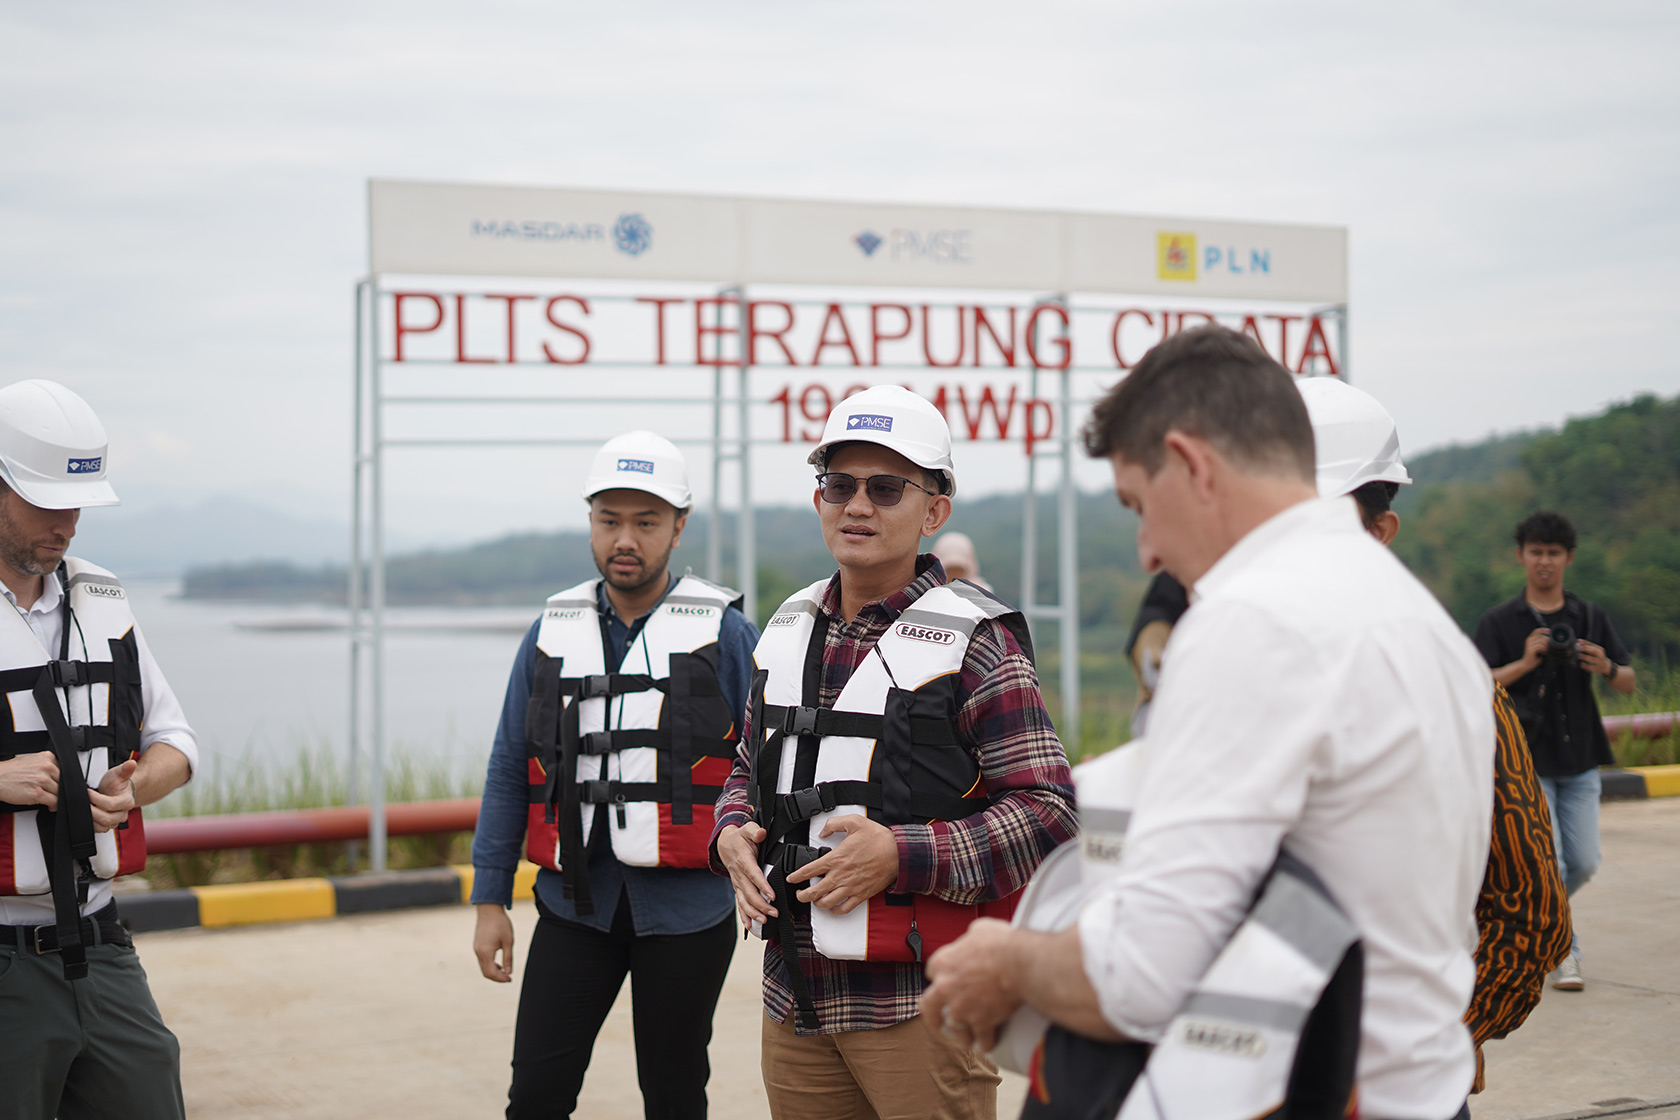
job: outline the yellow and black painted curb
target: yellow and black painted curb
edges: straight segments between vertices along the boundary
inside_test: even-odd
[[[196,887],[190,889],[120,894],[118,903],[119,917],[134,933],[197,927],[214,928],[331,918],[339,915],[468,902],[474,873],[470,866],[449,867],[325,878],[314,878]],[[1680,796],[1680,765],[1602,770],[1602,800],[1624,800]],[[536,865],[522,861],[515,877],[514,899],[531,898],[537,870]]]
[[[325,878],[311,878],[195,887],[187,889],[119,894],[118,917],[133,932],[146,932],[197,927],[214,928],[332,918],[339,915],[468,902],[472,890],[473,870],[469,865]],[[529,899],[532,895],[537,867],[522,861],[515,876],[514,899]]]
[[[1602,785],[1601,800],[1625,800],[1680,796],[1680,764],[1621,769],[1607,768],[1601,771]]]

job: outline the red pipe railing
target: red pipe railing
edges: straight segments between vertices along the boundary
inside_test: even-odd
[[[158,819],[145,824],[148,853],[157,855],[299,844],[362,840],[368,837],[370,810],[364,806]],[[474,830],[480,803],[478,797],[426,802],[392,803],[385,808],[388,836],[423,835]],[[1626,734],[1646,738],[1657,738],[1680,731],[1680,712],[1604,717],[1605,730],[1613,738]]]
[[[1627,734],[1642,738],[1661,738],[1680,729],[1680,712],[1666,712],[1604,717],[1603,722],[1607,734],[1612,738]]]
[[[367,839],[370,811],[367,806],[348,807],[156,819],[145,823],[147,851],[153,855]],[[478,797],[428,802],[390,803],[385,807],[388,836],[421,835],[474,830],[480,803]]]

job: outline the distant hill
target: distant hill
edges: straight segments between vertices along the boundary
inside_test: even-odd
[[[127,577],[178,577],[190,566],[245,562],[258,558],[294,565],[311,565],[340,559],[348,554],[348,522],[296,517],[263,503],[225,494],[192,501],[151,501],[124,490],[124,505],[84,511],[72,551]]]
[[[1521,590],[1523,579],[1512,536],[1516,522],[1537,509],[1554,509],[1568,516],[1577,527],[1581,542],[1565,583],[1575,593],[1603,604],[1624,640],[1653,660],[1680,655],[1680,399],[1642,396],[1592,417],[1571,420],[1561,430],[1521,435],[1419,457],[1413,472],[1424,478],[1398,506],[1404,521],[1395,549],[1468,630],[1484,610]]]
[[[1407,465],[1417,484],[1403,489],[1396,503],[1405,523],[1395,549],[1468,629],[1486,609],[1522,586],[1510,536],[1516,521],[1537,508],[1554,507],[1574,518],[1583,538],[1569,581],[1572,590],[1604,603],[1625,638],[1649,656],[1680,656],[1680,400],[1643,397],[1553,431],[1524,432],[1418,454]],[[538,603],[548,594],[595,573],[584,531],[516,534],[460,548],[393,554],[387,568],[388,598],[394,604]],[[1079,589],[1083,647],[1089,678],[1119,687],[1130,682],[1120,651],[1146,581],[1136,562],[1136,521],[1107,493],[1079,494]],[[202,565],[187,571],[182,592],[190,598],[344,601],[347,579],[343,566],[265,561]],[[805,505],[756,511],[760,621],[791,591],[833,570],[814,515]],[[985,576],[1004,598],[1020,602],[1022,495],[1007,494],[960,502],[949,526],[974,539]],[[1056,598],[1054,495],[1046,495],[1040,504],[1038,602]],[[694,516],[673,562],[704,570],[708,527],[704,515]],[[724,582],[734,581],[734,515],[724,515]],[[1040,656],[1048,678],[1054,665],[1048,632]]]

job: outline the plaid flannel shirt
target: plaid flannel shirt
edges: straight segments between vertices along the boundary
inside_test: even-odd
[[[975,628],[963,662],[957,694],[957,737],[976,759],[993,802],[988,809],[961,820],[891,826],[898,844],[899,874],[892,892],[930,894],[949,901],[969,904],[1004,897],[1022,888],[1045,857],[1077,832],[1072,776],[1066,755],[1045,710],[1033,664],[1005,627],[993,619]],[[813,952],[808,922],[795,925],[821,1028],[813,1033],[795,1024],[799,1034],[884,1028],[914,1017],[927,982],[920,964],[831,960]],[[905,590],[864,606],[849,625],[840,614],[840,577],[837,573],[822,596],[821,609],[831,620],[822,659],[818,705],[829,709],[880,636],[923,593],[948,581],[935,557],[918,557],[918,576]],[[751,725],[744,728],[732,774],[717,805],[716,827],[710,841],[713,872],[728,875],[716,855],[717,834],[724,826],[749,824]],[[764,993],[767,1012],[778,1023],[787,1021],[795,1002],[779,946],[765,944]]]

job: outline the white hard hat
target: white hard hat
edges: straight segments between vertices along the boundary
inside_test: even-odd
[[[874,386],[843,400],[830,412],[821,441],[808,457],[809,464],[825,470],[830,449],[836,444],[853,441],[875,443],[897,452],[915,464],[942,476],[944,494],[954,494],[955,486],[950,430],[942,413],[928,401],[899,385]]]
[[[685,460],[678,448],[667,439],[649,431],[637,430],[618,436],[606,442],[596,454],[583,493],[586,502],[602,491],[614,489],[632,489],[647,492],[664,500],[681,512],[691,508],[692,500]]]
[[[1316,446],[1317,485],[1321,497],[1341,497],[1374,480],[1408,484],[1412,481],[1402,461],[1396,425],[1391,415],[1373,396],[1332,376],[1299,378],[1297,384],[1311,420]]]
[[[32,378],[0,388],[0,478],[30,504],[45,509],[76,509],[120,504],[118,498],[106,477],[107,433],[91,408],[80,396],[56,382]]]

